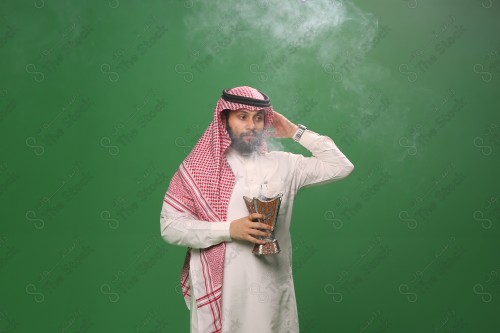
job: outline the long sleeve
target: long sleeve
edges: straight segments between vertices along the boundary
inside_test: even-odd
[[[353,171],[354,166],[340,150],[336,145],[332,139],[327,136],[323,136],[310,130],[306,130],[298,142],[312,153],[313,157],[306,157],[298,155],[295,168],[297,183],[297,188],[309,187],[327,183],[342,179],[348,176]]]
[[[184,212],[179,212],[164,201],[161,212],[160,222],[162,238],[168,243],[181,246],[195,248],[205,248],[226,241],[232,241],[229,230],[230,222],[217,222],[201,221],[194,218],[191,214]]]

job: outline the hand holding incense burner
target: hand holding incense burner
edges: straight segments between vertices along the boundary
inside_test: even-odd
[[[274,231],[283,194],[279,193],[276,197],[269,198],[261,195],[257,198],[250,198],[246,196],[243,196],[245,203],[250,214],[253,213],[259,213],[265,216],[263,219],[259,219],[258,221],[266,224],[272,227]],[[255,244],[252,253],[259,255],[266,255],[277,254],[281,251],[277,240],[275,239],[273,230],[270,235],[266,237],[262,236],[257,236],[258,239],[266,241],[266,244]]]

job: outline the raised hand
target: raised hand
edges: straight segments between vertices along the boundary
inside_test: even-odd
[[[274,130],[271,135],[276,138],[292,138],[298,129],[298,126],[293,123],[285,117],[278,112],[274,111],[274,117],[272,126]]]

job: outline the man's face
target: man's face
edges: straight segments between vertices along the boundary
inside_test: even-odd
[[[231,146],[241,153],[246,154],[256,151],[262,145],[262,137],[265,120],[265,110],[254,111],[243,109],[231,110],[229,113],[229,119],[225,119],[224,113],[221,113],[221,119],[232,141]]]

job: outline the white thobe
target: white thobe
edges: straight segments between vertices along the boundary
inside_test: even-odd
[[[308,186],[328,183],[347,177],[355,167],[329,138],[306,129],[299,142],[314,155],[310,157],[279,151],[241,155],[231,147],[226,150],[227,160],[235,175],[236,180],[228,206],[227,221],[202,223],[185,214],[181,214],[164,202],[161,215],[161,235],[169,243],[192,248],[191,253],[191,264],[199,261],[200,248],[205,248],[225,241],[226,245],[222,292],[222,332],[244,333],[248,332],[271,333],[284,332],[282,333],[299,332],[297,308],[292,273],[292,247],[290,233],[293,201],[298,189]],[[261,194],[267,197],[272,197],[280,193],[283,195],[274,233],[282,252],[276,255],[258,256],[252,253],[254,244],[247,241],[231,240],[228,222],[250,215],[242,196],[257,197]],[[210,327],[201,327],[198,323],[194,296],[190,304],[191,316],[191,332],[211,332]],[[190,275],[191,293],[198,289],[200,296],[205,291],[194,274],[199,274],[194,265],[190,265]]]

